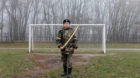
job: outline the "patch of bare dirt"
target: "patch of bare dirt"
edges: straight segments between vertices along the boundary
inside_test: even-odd
[[[18,77],[21,78],[43,78],[43,73],[48,71],[56,69],[62,66],[61,57],[61,55],[59,54],[53,54],[39,53],[34,53],[32,54],[35,60],[36,65],[35,66],[34,68],[27,73],[22,77]],[[73,64],[74,66],[79,65],[85,65],[90,64],[91,60],[91,58],[98,56],[105,56],[105,54],[73,54],[73,59],[72,57]]]

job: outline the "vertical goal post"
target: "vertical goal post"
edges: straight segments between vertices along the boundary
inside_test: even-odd
[[[29,45],[28,43],[29,47],[28,45],[29,49],[29,55],[34,49],[34,34],[33,36],[34,31],[33,27],[38,27],[43,26],[41,27],[46,26],[63,26],[63,24],[29,24]],[[83,26],[97,26],[102,27],[102,50],[105,55],[106,53],[106,29],[105,24],[70,24],[70,26],[76,26],[80,25],[80,27],[79,28]],[[79,46],[79,48],[80,48],[80,47]]]

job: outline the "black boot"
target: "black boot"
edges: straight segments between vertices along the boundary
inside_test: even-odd
[[[62,76],[66,76],[67,74],[67,66],[63,65],[64,72],[60,75]]]
[[[67,78],[72,78],[71,72],[72,70],[72,68],[68,68],[68,73]]]

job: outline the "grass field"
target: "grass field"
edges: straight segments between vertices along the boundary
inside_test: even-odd
[[[108,51],[108,54],[113,53],[115,54],[111,56],[110,55],[102,57],[94,57],[92,60],[91,64],[84,66],[85,65],[79,66],[75,66],[74,69],[73,74],[74,78],[139,78],[140,76],[140,56],[140,52],[138,51]],[[34,62],[31,56],[27,54],[27,51],[25,50],[0,50],[0,77],[3,78],[9,78],[19,76],[24,73],[31,69],[34,65]],[[49,75],[50,77],[51,78],[60,78],[59,74],[63,71],[62,70],[61,68],[57,68],[59,69],[48,72],[44,73],[44,78],[47,78]]]
[[[27,55],[27,50],[0,50],[0,78],[9,78],[13,77],[13,78],[24,73],[29,70],[29,68],[33,67],[34,64],[32,58],[28,53]]]
[[[140,52],[136,51],[118,51],[120,52],[116,51],[111,51],[107,53],[115,53],[115,55],[111,56],[98,57],[94,57],[92,60],[91,64],[90,65],[86,65],[76,66],[72,68],[74,69],[72,74],[74,78],[140,78]],[[47,77],[54,78],[61,78],[60,75],[62,71],[62,68],[60,68],[58,69],[53,71],[47,72],[43,75],[47,78]]]
[[[74,66],[73,74],[74,78],[140,78],[140,51],[120,51],[122,50],[116,51],[111,50],[107,51],[107,54],[111,54],[113,53],[115,55],[109,55],[101,57],[96,57],[92,58],[91,64],[88,65]],[[28,50],[13,50],[7,49],[9,50],[3,50],[1,49],[0,52],[0,78],[11,78],[19,77],[30,70],[36,65],[32,56],[28,54]],[[139,48],[140,46],[140,44],[132,44],[128,43],[122,44],[114,43],[116,44],[107,44],[107,47],[110,48]],[[16,43],[12,44],[6,43],[2,43],[4,44],[0,44],[0,48],[18,48],[24,48],[28,47],[28,44],[26,43]],[[47,72],[44,73],[43,77],[46,78],[49,76],[51,78],[62,78],[58,75],[62,72],[62,68],[58,68],[58,69]],[[95,52],[86,51],[86,52],[83,51],[85,53],[99,53],[95,51]],[[51,53],[51,50],[44,50],[47,52]],[[40,49],[38,52],[41,51]],[[80,52],[81,54],[82,52],[82,51]],[[56,51],[58,51],[57,49]]]

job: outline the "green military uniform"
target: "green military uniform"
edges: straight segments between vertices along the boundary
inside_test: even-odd
[[[67,67],[72,69],[72,55],[74,51],[74,49],[75,49],[79,48],[77,46],[77,40],[75,34],[73,37],[63,50],[61,51],[62,57],[61,58],[63,62],[64,70],[64,72],[68,70],[64,68],[68,68]],[[65,44],[73,33],[75,31],[71,28],[66,28],[68,29],[62,28],[58,33],[57,38],[58,39],[56,39],[58,44],[58,48],[59,48]],[[71,74],[71,71],[70,72]]]

